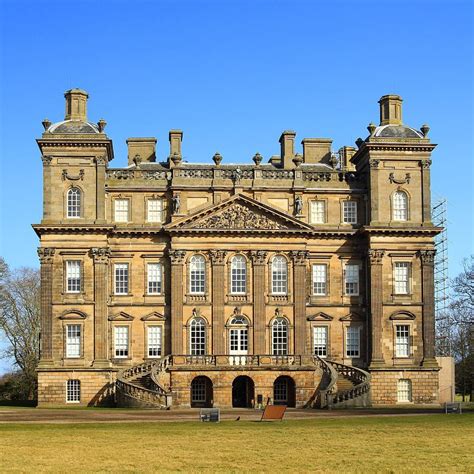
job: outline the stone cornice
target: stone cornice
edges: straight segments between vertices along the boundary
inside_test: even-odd
[[[378,234],[382,235],[393,234],[417,235],[415,234],[434,236],[438,234],[442,231],[441,227],[430,226],[424,227],[420,226],[412,227],[402,227],[380,226],[364,226],[360,229],[360,233],[365,234]]]
[[[49,224],[45,225],[41,224],[33,224],[32,226],[37,235],[40,236],[44,234],[50,234],[54,233],[61,234],[74,234],[87,232],[89,233],[102,234],[106,234],[113,230],[115,226],[109,225],[102,225],[86,224],[82,225],[58,224],[60,225],[53,224]]]
[[[112,140],[105,138],[100,138],[94,139],[89,137],[85,138],[77,138],[67,135],[60,136],[55,136],[35,140],[42,152],[44,147],[58,148],[71,147],[77,147],[82,148],[86,147],[99,148],[107,148],[107,153],[108,161],[113,160],[114,156]]]

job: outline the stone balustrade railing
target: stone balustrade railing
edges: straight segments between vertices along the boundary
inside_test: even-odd
[[[316,399],[312,402],[312,406],[316,405],[320,408],[325,408],[330,406],[332,399],[332,395],[335,393],[338,374],[335,368],[330,363],[318,356],[315,356],[315,361],[321,369],[323,373],[322,382],[323,385],[319,387],[315,396]]]
[[[328,394],[328,406],[329,408],[337,404],[346,402],[357,399],[364,396],[369,396],[370,392],[370,385],[371,375],[362,369],[353,366],[349,366],[335,362],[329,361],[330,364],[336,369],[337,373],[347,378],[353,382],[354,386],[349,389],[335,392]]]

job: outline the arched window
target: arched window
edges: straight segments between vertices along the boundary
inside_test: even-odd
[[[273,322],[271,327],[272,333],[272,355],[288,355],[288,324],[285,318],[276,318]]]
[[[206,264],[205,259],[202,255],[194,255],[190,260],[190,294],[201,294],[205,293],[206,268]]]
[[[190,326],[190,351],[191,355],[205,355],[206,351],[206,321],[202,318],[199,317],[192,320]]]
[[[67,218],[81,218],[81,193],[80,189],[72,187],[67,193]]]
[[[229,353],[233,355],[246,355],[248,352],[248,321],[243,315],[239,315],[232,318],[230,322],[229,337]]]
[[[278,294],[283,295],[287,294],[288,272],[287,263],[286,259],[282,256],[275,256],[272,261],[271,268],[272,277],[271,281],[272,285],[272,294]]]
[[[408,221],[408,198],[407,194],[403,191],[396,191],[393,195],[392,202],[393,200],[393,214],[392,218],[396,221]]]
[[[231,263],[231,294],[245,294],[247,286],[247,271],[246,260],[244,256],[240,255],[237,255],[232,258]]]

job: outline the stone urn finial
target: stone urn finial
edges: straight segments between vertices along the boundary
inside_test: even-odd
[[[376,129],[376,125],[372,122],[371,121],[367,127],[367,128],[371,137],[374,136],[374,133]]]
[[[100,134],[101,133],[103,132],[107,124],[107,123],[104,119],[100,119],[98,123],[97,124]]]
[[[430,130],[430,128],[427,124],[423,124],[421,128],[420,129],[424,137],[427,138],[428,134]]]
[[[212,158],[217,167],[218,166],[219,166],[222,161],[223,157],[222,156],[219,152],[216,152]]]
[[[176,152],[174,152],[170,157],[170,158],[173,162],[175,166],[179,166],[180,162],[181,164],[182,159],[181,155],[180,155]]]
[[[360,148],[364,142],[364,140],[363,139],[359,137],[355,142],[355,144],[356,144],[358,148]]]
[[[46,132],[51,125],[51,121],[49,119],[45,118],[42,122],[42,124],[44,128],[44,129]]]
[[[253,156],[253,160],[256,166],[260,166],[260,162],[261,163],[263,159],[262,155],[258,152]]]
[[[300,153],[296,153],[292,161],[294,161],[293,162],[297,168],[301,165],[303,161],[303,157]]]

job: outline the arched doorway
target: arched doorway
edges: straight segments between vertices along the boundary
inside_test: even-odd
[[[208,377],[204,376],[199,376],[194,378],[191,384],[191,407],[206,408],[211,408],[213,405],[213,386],[212,382]]]
[[[289,407],[295,407],[296,403],[296,389],[294,380],[288,376],[280,376],[275,380],[274,385],[274,397],[273,397],[275,405],[285,405]]]
[[[236,408],[252,408],[254,405],[255,398],[254,394],[255,390],[253,381],[250,377],[246,376],[239,376],[233,381],[232,388],[232,406]]]

